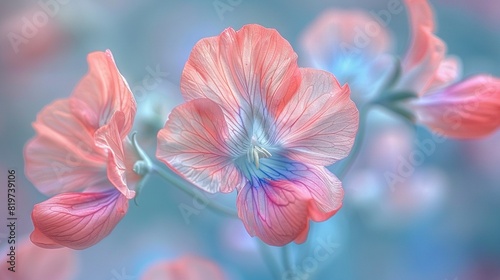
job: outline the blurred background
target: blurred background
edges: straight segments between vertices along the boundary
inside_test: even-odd
[[[183,67],[194,44],[201,38],[217,35],[227,27],[237,29],[248,23],[256,23],[276,29],[290,42],[299,56],[299,66],[307,66],[301,58],[299,39],[304,30],[326,9],[359,9],[376,13],[387,8],[388,0],[355,0],[274,1],[254,0],[121,1],[26,0],[0,2],[0,119],[1,221],[6,221],[7,169],[15,169],[17,176],[17,239],[28,237],[33,228],[30,217],[33,205],[47,199],[24,177],[23,146],[34,134],[31,125],[40,109],[59,98],[66,98],[87,71],[86,57],[89,52],[110,49],[120,70],[136,96],[139,110],[136,122],[140,143],[154,156],[157,128],[161,127],[171,109],[182,101],[178,86]],[[391,114],[375,110],[370,115],[366,140],[360,156],[344,181],[345,195],[343,208],[327,222],[313,225],[307,242],[302,245],[292,244],[294,272],[282,274],[283,279],[416,279],[500,279],[500,132],[483,139],[474,141],[447,140],[434,143],[434,149],[397,184],[388,184],[387,174],[394,173],[415,153],[423,153],[422,144],[434,136],[424,128],[414,129]],[[267,260],[263,259],[256,239],[249,237],[240,221],[219,216],[158,178],[152,178],[124,218],[107,238],[91,248],[76,252],[78,265],[73,279],[138,279],[148,267],[162,260],[173,260],[186,255],[200,256],[215,262],[229,279],[272,279]],[[431,0],[438,23],[438,34],[448,45],[448,52],[461,58],[465,76],[486,72],[500,77],[500,2],[493,0]],[[394,37],[397,56],[403,56],[409,42],[408,15],[404,12],[392,16],[388,26]],[[235,195],[208,196],[234,207]],[[6,246],[7,229],[3,224],[0,228],[0,249]],[[194,209],[189,216],[183,215],[180,209]],[[22,263],[18,269],[30,269],[30,263]],[[279,257],[274,247],[270,254]],[[323,250],[320,258],[314,253]]]

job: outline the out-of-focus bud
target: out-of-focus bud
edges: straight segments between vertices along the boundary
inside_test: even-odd
[[[410,103],[417,116],[417,121],[427,126],[437,133],[441,134],[448,137],[459,138],[478,138],[489,134],[496,130],[500,125],[500,79],[485,75],[478,75],[464,81],[448,87],[429,93]]]

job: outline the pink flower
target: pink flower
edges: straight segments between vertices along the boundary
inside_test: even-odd
[[[416,101],[411,103],[412,107],[415,111],[418,121],[426,125],[436,132],[450,137],[461,138],[475,138],[487,135],[496,130],[500,125],[500,79],[485,75],[477,75],[454,85],[428,93],[424,96]]]
[[[412,43],[403,63],[403,75],[398,87],[416,92],[420,97],[409,104],[414,111],[418,122],[424,124],[433,130],[448,137],[461,138],[475,138],[484,136],[496,130],[500,125],[500,86],[499,79],[485,75],[478,75],[457,84],[450,85],[460,77],[460,61],[454,57],[446,57],[446,44],[435,35],[435,26],[431,8],[425,0],[406,0],[411,19]]]
[[[216,280],[221,280],[226,279],[222,271],[216,264],[202,258],[193,256],[186,256],[174,261],[163,261],[153,265],[147,269],[145,273],[142,275],[141,280],[173,280],[177,279],[190,280],[201,280],[205,279]]]
[[[403,75],[399,87],[414,91],[420,96],[431,90],[448,85],[458,79],[461,75],[461,71],[460,62],[458,58],[452,56],[446,57],[446,44],[434,34],[435,30],[434,16],[431,8],[426,0],[405,0],[409,12],[411,28],[411,43],[402,64],[402,69]]]
[[[91,53],[88,57],[90,70],[77,86],[70,98],[56,101],[46,107],[39,113],[33,126],[37,134],[25,147],[25,167],[26,175],[43,194],[56,196],[34,206],[32,217],[35,228],[30,239],[39,246],[49,248],[64,246],[76,249],[83,249],[95,244],[108,235],[125,214],[128,208],[128,200],[135,196],[134,187],[140,178],[133,170],[134,163],[139,159],[127,136],[132,126],[136,108],[135,101],[126,82],[117,69],[110,51]]]
[[[16,240],[15,262],[10,263],[11,257],[7,254],[12,254],[10,250],[9,244],[5,250],[1,250],[0,269],[0,279],[5,280],[35,280],[39,279],[66,280],[76,279],[79,268],[76,252],[67,248],[62,248],[54,250],[49,250],[36,246],[28,239]],[[15,273],[8,269],[14,266]]]
[[[307,237],[309,220],[324,221],[336,213],[342,205],[343,192],[340,181],[324,167],[347,156],[353,144],[358,125],[358,111],[350,99],[348,86],[341,87],[332,74],[318,70],[298,68],[296,61],[297,57],[290,45],[276,30],[264,28],[258,25],[247,25],[237,32],[230,28],[216,37],[202,39],[194,47],[182,74],[181,90],[187,102],[173,109],[165,126],[158,134],[157,157],[180,175],[200,188],[211,193],[238,191],[237,203],[238,213],[250,235],[257,236],[270,245],[282,246],[292,241],[303,242]]]
[[[358,103],[369,100],[379,91],[391,71],[391,62],[387,54],[392,50],[392,37],[384,25],[367,12],[356,10],[327,10],[320,15],[303,33],[300,40],[302,48],[310,65],[314,67],[333,73],[340,82],[349,84],[354,100]]]
[[[4,71],[4,76],[10,74],[14,77],[15,73],[9,73],[8,69],[16,69],[16,72],[27,69],[59,52],[64,50],[67,46],[71,39],[70,33],[57,19],[44,21],[43,28],[38,24],[42,23],[35,19],[40,13],[41,7],[35,3],[31,3],[24,6],[20,9],[10,10],[9,15],[4,16],[0,21],[0,33],[5,35],[0,38],[0,44],[2,47],[0,51],[0,61],[2,61],[2,69]],[[9,10],[8,6],[2,5],[1,10]]]

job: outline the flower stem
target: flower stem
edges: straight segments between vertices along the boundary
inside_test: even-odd
[[[360,109],[359,124],[358,130],[352,150],[350,156],[346,160],[344,164],[338,172],[337,177],[341,180],[343,179],[349,170],[352,166],[358,156],[362,146],[364,140],[366,121],[367,123],[367,116],[370,108],[370,104],[367,104]]]
[[[174,173],[172,171],[161,168],[157,165],[153,164],[152,167],[152,172],[157,174],[164,179],[170,184],[176,187],[184,192],[193,198],[201,196],[195,190],[196,187],[192,185],[186,181],[180,178]],[[238,215],[236,211],[228,207],[221,205],[211,199],[206,206],[215,212],[229,216],[233,218],[238,218]]]

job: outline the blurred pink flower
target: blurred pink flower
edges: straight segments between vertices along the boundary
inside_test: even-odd
[[[428,93],[417,101],[413,102],[412,106],[415,111],[419,121],[438,133],[444,134],[449,137],[462,138],[475,138],[487,135],[496,130],[500,125],[500,79],[485,75],[478,75],[456,84],[443,89]]]
[[[404,89],[411,90],[421,96],[430,90],[445,86],[457,80],[461,75],[460,59],[452,56],[446,58],[446,45],[440,38],[435,35],[435,29],[434,16],[431,8],[426,0],[405,0],[410,19],[411,39],[410,46],[402,63],[402,75],[399,87]]]
[[[0,19],[0,33],[5,35],[0,38],[0,61],[5,70],[20,68],[24,70],[30,66],[57,53],[65,48],[71,40],[69,34],[65,28],[55,20],[47,20],[44,24],[40,24],[37,20],[43,18],[43,15],[47,15],[40,7],[33,2],[19,12],[15,13],[8,13],[9,16],[5,16]],[[9,9],[0,7],[0,9],[7,11]]]
[[[16,272],[8,271],[9,267],[12,267],[10,256],[10,248],[1,251],[0,275],[0,279],[5,280],[36,280],[40,279],[63,280],[67,280],[76,279],[78,271],[78,265],[76,253],[72,250],[67,248],[62,248],[54,250],[49,250],[36,246],[27,238],[17,242],[14,268]]]
[[[208,260],[199,257],[191,256],[186,256],[173,261],[163,261],[153,265],[148,268],[141,278],[141,280],[175,280],[179,279],[186,280],[202,280],[206,279],[215,280],[219,280],[226,279],[221,269],[214,263]]]
[[[184,69],[181,81],[181,90],[187,102],[174,109],[164,127],[158,134],[157,157],[180,175],[200,188],[211,193],[238,191],[237,203],[238,213],[250,235],[257,236],[270,245],[281,246],[293,241],[300,243],[306,239],[310,220],[324,221],[336,213],[342,205],[343,192],[340,181],[324,167],[348,155],[353,143],[358,124],[358,111],[349,97],[349,87],[341,87],[331,74],[318,70],[298,68],[296,61],[297,56],[287,41],[275,30],[256,25],[247,25],[237,32],[230,28],[217,37],[203,39],[196,44]]]
[[[40,247],[52,248],[64,246],[76,249],[83,249],[93,245],[109,234],[128,210],[128,200],[135,196],[134,187],[140,178],[133,170],[134,163],[139,159],[127,136],[132,126],[136,108],[135,101],[126,82],[117,69],[110,51],[91,53],[88,57],[90,71],[80,82],[70,98],[56,101],[46,107],[39,113],[33,126],[37,134],[25,147],[25,167],[26,175],[43,194],[56,196],[34,206],[32,217],[35,229],[31,235],[31,240]]]
[[[385,26],[369,13],[359,10],[327,10],[320,15],[304,32],[301,37],[301,46],[310,65],[333,73],[341,83],[348,83],[351,89],[353,97],[357,104],[364,100],[368,100],[380,89],[391,70],[391,61],[387,54],[392,50],[392,38]]]
[[[416,92],[420,98],[411,102],[411,107],[415,112],[418,121],[435,131],[448,137],[461,138],[475,138],[484,136],[493,132],[500,126],[500,80],[486,75],[478,75],[456,84],[449,86],[461,76],[460,63],[456,57],[446,57],[446,44],[434,34],[435,30],[435,25],[431,7],[426,0],[406,0],[411,20],[412,42],[402,65],[403,75],[398,87]]]

